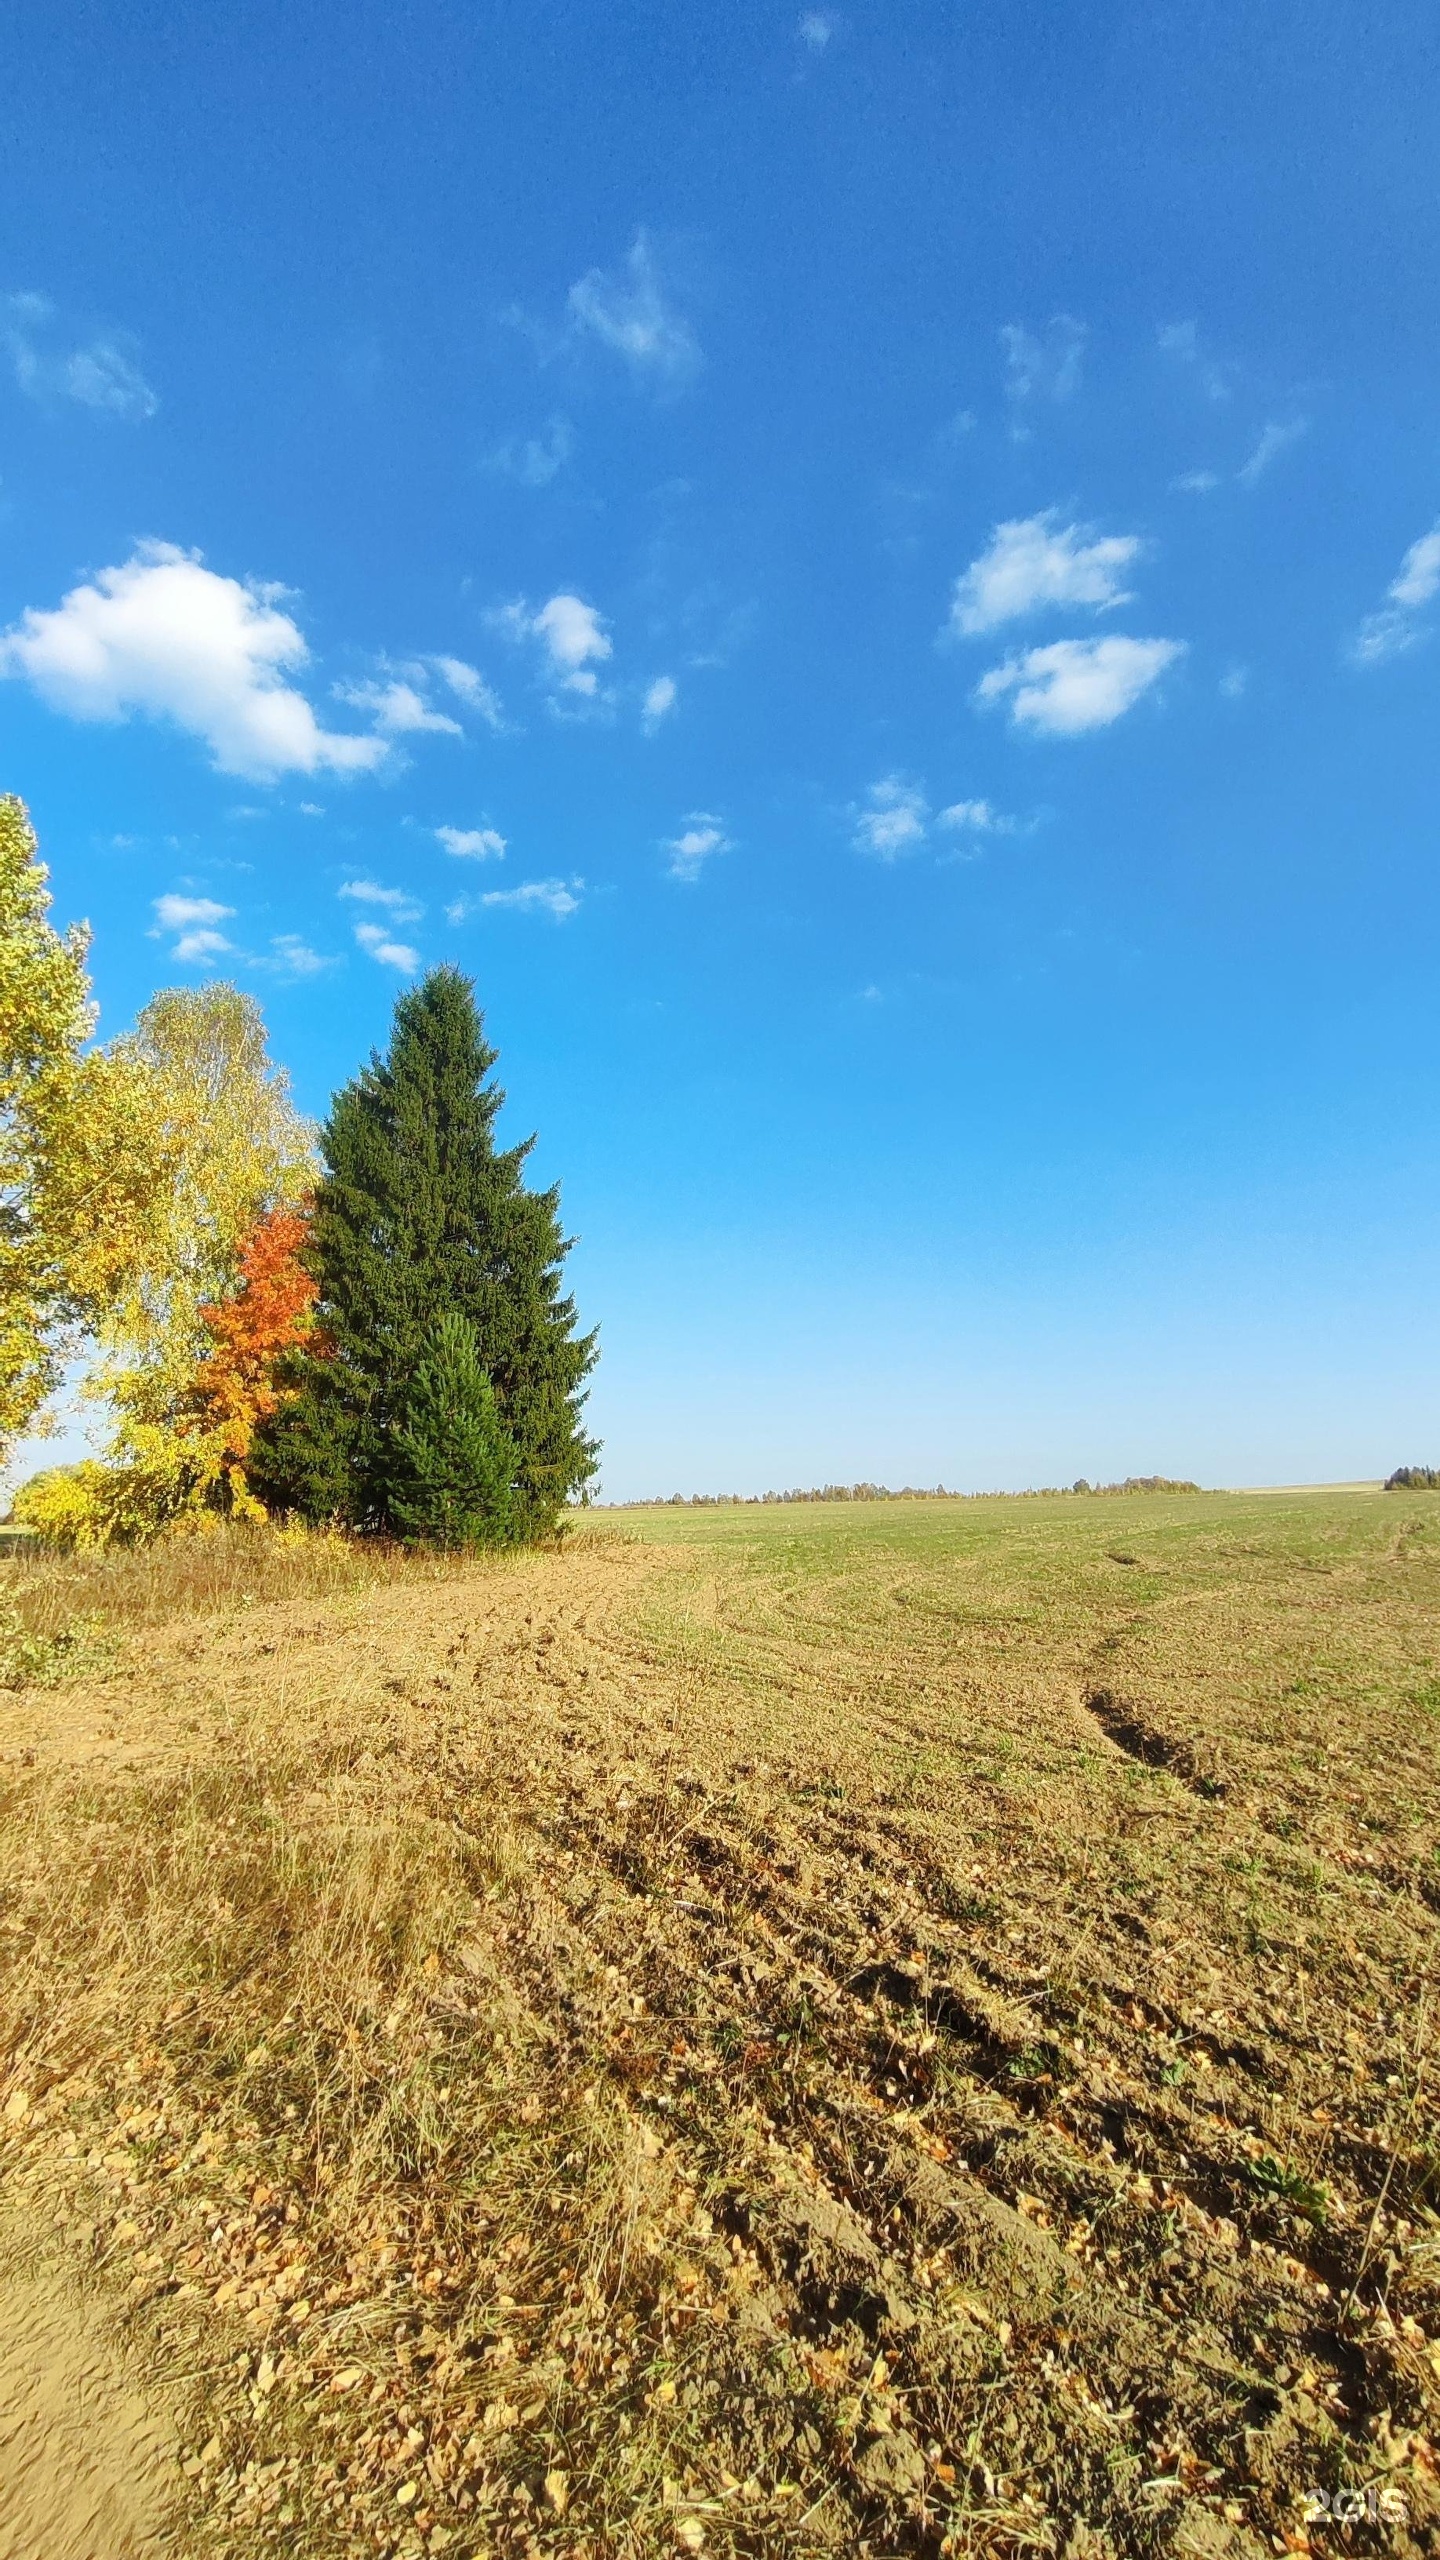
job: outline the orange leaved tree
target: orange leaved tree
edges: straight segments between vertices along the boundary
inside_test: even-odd
[[[264,1519],[266,1513],[246,1482],[245,1463],[256,1427],[274,1414],[286,1394],[277,1374],[281,1359],[313,1333],[317,1285],[301,1258],[310,1228],[308,1207],[279,1207],[258,1218],[240,1248],[235,1293],[199,1310],[215,1347],[196,1373],[197,1445],[206,1497],[238,1518]]]

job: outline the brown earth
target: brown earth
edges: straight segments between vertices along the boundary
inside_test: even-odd
[[[168,2549],[167,2520],[176,2503],[176,2426],[164,2418],[152,2377],[140,2382],[93,2304],[62,2276],[19,2273],[12,2263],[0,2278],[0,2560],[148,2560]]]
[[[1278,1504],[870,1505],[847,1520],[641,1519],[642,1544],[589,1533],[562,1552],[155,1627],[100,1681],[0,1700],[7,1793],[1,2169],[12,2206],[93,2305],[124,2307],[121,2347],[96,2310],[32,2325],[57,2295],[10,2287],[1,2333],[71,2430],[109,2394],[115,2465],[153,2542],[172,2485],[177,2552],[605,2552],[1255,2554],[1328,2549],[1439,2553],[1440,2251],[1433,2082],[1440,1504],[1340,1494]],[[22,2481],[65,2470],[17,2403],[0,2472],[0,2553]],[[131,2358],[151,2376],[153,2428],[124,2456]],[[182,2463],[155,2466],[164,2408],[182,2410]],[[59,2560],[111,2560],[113,2537],[54,2544]]]

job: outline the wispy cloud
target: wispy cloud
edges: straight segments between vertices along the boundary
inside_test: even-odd
[[[478,670],[467,662],[450,655],[437,655],[429,660],[430,667],[441,677],[455,697],[485,720],[488,725],[497,730],[503,727],[503,713],[499,697]]]
[[[1253,487],[1280,456],[1295,445],[1308,433],[1310,421],[1302,416],[1283,421],[1271,420],[1265,424],[1254,448],[1235,476],[1244,486]]]
[[[225,577],[205,567],[200,556],[163,543],[146,543],[125,564],[101,570],[50,610],[31,608],[0,639],[0,676],[24,678],[51,708],[78,720],[120,722],[134,715],[171,723],[203,741],[219,771],[269,782],[288,772],[352,775],[375,770],[388,752],[383,738],[336,734],[322,727],[310,702],[281,672],[303,668],[310,655],[297,623],[279,607],[282,588]]]
[[[734,848],[726,832],[723,821],[712,812],[691,812],[683,821],[681,831],[675,838],[666,841],[664,848],[669,857],[668,869],[671,876],[687,882],[698,881],[707,861]]]
[[[796,32],[798,40],[810,55],[818,56],[828,48],[836,32],[836,22],[833,16],[820,11],[809,11],[800,18]]]
[[[544,912],[559,922],[578,910],[585,884],[582,878],[574,877],[568,882],[553,878],[519,884],[511,889],[486,891],[473,903],[481,909],[511,909],[522,912]]]
[[[987,799],[957,801],[938,811],[935,822],[936,826],[960,835],[1012,835],[1018,831],[1019,822],[1015,818],[998,812]]]
[[[216,928],[234,918],[235,909],[208,898],[174,892],[162,894],[151,903],[155,917],[154,938],[175,936],[170,956],[182,964],[202,964],[232,954],[235,946]]]
[[[155,415],[159,400],[139,369],[133,342],[124,334],[105,330],[77,343],[62,325],[53,304],[42,294],[18,293],[0,300],[0,338],[20,389],[41,404],[67,400],[101,414],[139,423]]]
[[[272,938],[270,945],[271,956],[268,966],[280,979],[297,983],[320,974],[337,965],[334,959],[317,953],[299,935],[282,934]]]
[[[403,890],[382,885],[366,878],[358,878],[341,884],[336,894],[342,899],[385,911],[395,924],[418,921],[424,912],[424,908]]]
[[[984,706],[1008,698],[1013,724],[1046,735],[1070,737],[1110,725],[1136,704],[1183,654],[1185,643],[1164,639],[1136,639],[1117,635],[1098,639],[1066,639],[1014,656],[984,676],[976,689],[976,701]]]
[[[502,859],[506,851],[507,839],[491,826],[464,829],[443,825],[434,830],[436,838],[447,852],[455,857],[479,860]]]
[[[1440,522],[1411,544],[1386,592],[1385,604],[1363,620],[1348,652],[1354,662],[1361,665],[1374,664],[1408,651],[1428,634],[1421,616],[1440,591]]]
[[[412,974],[419,968],[419,955],[414,947],[394,939],[387,928],[361,921],[354,928],[355,939],[360,948],[381,965],[393,968],[404,974]]]
[[[1005,360],[1007,398],[1018,406],[1038,400],[1062,403],[1073,397],[1080,385],[1088,331],[1085,324],[1068,315],[1058,313],[1039,337],[1019,324],[1009,324],[999,331]]]
[[[618,269],[592,268],[569,289],[567,308],[572,328],[620,356],[637,376],[675,389],[694,376],[701,362],[701,350],[690,324],[666,296],[652,245],[642,230]]]
[[[1105,611],[1131,599],[1120,579],[1144,547],[1138,536],[1098,536],[1091,527],[1061,524],[1057,510],[1050,509],[1026,519],[1008,520],[995,527],[989,546],[956,581],[950,614],[950,631],[963,636],[978,635],[1050,607],[1082,605]]]
[[[917,850],[925,840],[931,814],[923,789],[894,772],[871,785],[865,803],[853,812],[854,822],[853,842],[858,850],[889,863]]]
[[[233,916],[236,910],[209,899],[181,893],[164,893],[152,902],[158,929],[163,933],[199,924],[216,924]]]
[[[1388,591],[1391,600],[1406,611],[1419,611],[1440,592],[1440,524],[1411,545],[1404,557],[1400,570]]]
[[[592,700],[598,693],[597,667],[610,660],[614,648],[601,613],[573,593],[560,591],[535,611],[522,599],[500,609],[493,619],[506,636],[518,642],[534,641],[539,647],[546,672],[562,692]]]
[[[337,893],[340,898],[383,912],[386,919],[383,923],[366,919],[356,922],[353,929],[356,945],[379,964],[399,971],[403,974],[413,974],[420,965],[416,948],[398,939],[395,927],[420,920],[424,909],[403,890],[379,884],[365,877],[343,882]]]
[[[1208,399],[1218,403],[1231,397],[1231,385],[1228,370],[1208,354],[1202,346],[1197,323],[1192,319],[1161,326],[1157,333],[1157,342],[1161,352],[1191,373],[1197,385]]]
[[[515,435],[506,439],[485,458],[487,469],[510,478],[526,488],[539,489],[550,485],[572,457],[575,443],[574,429],[566,416],[555,414],[540,434],[529,436]]]
[[[673,710],[677,699],[677,685],[670,675],[661,675],[649,685],[644,695],[642,707],[642,724],[647,734],[652,734]]]
[[[457,720],[432,708],[414,681],[396,675],[383,679],[341,683],[334,687],[335,698],[370,714],[375,731],[386,738],[425,731],[463,737],[464,731]]]
[[[1170,485],[1176,492],[1188,494],[1208,494],[1220,485],[1219,476],[1216,472],[1206,469],[1196,469],[1178,476]]]
[[[954,839],[1012,835],[1018,831],[1019,821],[998,811],[988,799],[960,799],[932,813],[924,786],[901,774],[892,772],[871,786],[863,804],[852,811],[854,845],[859,852],[888,863],[916,854],[937,830]]]

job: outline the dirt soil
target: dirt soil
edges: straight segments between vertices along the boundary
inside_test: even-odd
[[[0,2175],[53,2270],[5,2286],[0,2360],[25,2376],[0,2433],[0,2555],[85,2560],[168,2547],[180,2552],[604,2552],[1184,2554],[1214,2560],[1309,2549],[1440,2554],[1440,2244],[1434,2092],[1440,1503],[1335,1495],[1261,1505],[886,1506],[842,1522],[649,1519],[551,1555],[158,1628],[103,1681],[0,1700],[7,1789]]]
[[[92,2302],[62,2276],[17,2273],[12,2267],[0,2281],[0,2560],[147,2560],[168,2548],[167,2522],[176,2504],[177,2427],[164,2413],[152,2380],[138,2378]]]

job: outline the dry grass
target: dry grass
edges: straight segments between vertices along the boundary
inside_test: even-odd
[[[403,1579],[409,1584],[450,1577],[457,1568],[443,1559],[427,1559],[378,1542],[364,1543],[325,1533],[277,1533],[227,1525],[146,1548],[117,1548],[85,1554],[61,1555],[35,1540],[16,1541],[0,1569],[4,1596],[26,1632],[44,1639],[64,1634],[78,1624],[115,1630],[165,1626],[178,1618],[354,1592]]]
[[[109,1678],[5,1703],[4,2173],[31,2235],[125,2293],[157,2376],[184,2375],[193,2410],[177,2547],[185,2552],[658,2551],[1232,2554],[1306,2549],[1305,2492],[1390,2498],[1404,2520],[1346,2526],[1345,2549],[1440,2550],[1434,2452],[1440,2296],[1434,2089],[1440,1500],[1346,1495],[644,1516],[633,1541],[584,1529],[563,1554],[427,1573],[346,1553],[277,1591],[287,1558],[236,1558],[189,1617],[140,1576],[70,1603],[53,1568],[45,1607],[115,1615],[123,1649]]]

